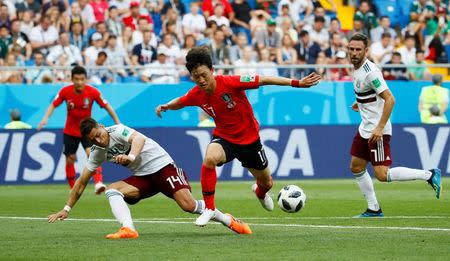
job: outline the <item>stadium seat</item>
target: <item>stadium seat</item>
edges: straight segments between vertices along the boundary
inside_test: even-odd
[[[337,6],[337,17],[341,23],[341,26],[342,30],[347,31],[349,31],[353,29],[353,18],[355,11],[355,7],[351,6]]]
[[[445,45],[445,49],[447,56],[447,60],[450,61],[450,45]]]
[[[140,82],[140,78],[137,76],[128,76],[123,78],[122,77],[122,82],[125,83]]]
[[[403,28],[407,26],[409,22],[410,18],[409,19],[410,14],[410,10],[413,0],[397,0],[397,6],[399,9],[399,23],[401,28]]]
[[[387,16],[390,18],[391,22],[391,27],[395,27],[399,22],[399,17],[400,11],[397,5],[397,1],[395,0],[375,0],[374,3],[375,7],[376,7],[378,12],[378,16]]]

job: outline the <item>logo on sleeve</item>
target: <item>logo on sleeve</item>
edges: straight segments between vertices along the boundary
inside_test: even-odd
[[[243,75],[241,76],[240,77],[240,82],[255,82],[256,78],[256,76],[254,75]]]
[[[129,132],[129,130],[128,129],[124,129],[122,133],[123,136],[126,137],[128,136]]]
[[[376,79],[372,81],[372,84],[376,87],[374,88],[379,88],[381,85],[381,83],[379,79]]]

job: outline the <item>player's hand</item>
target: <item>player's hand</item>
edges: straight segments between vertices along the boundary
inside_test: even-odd
[[[300,80],[299,85],[301,87],[310,87],[319,83],[319,82],[322,78],[320,75],[314,72],[305,77]]]
[[[359,103],[355,102],[351,105],[351,109],[356,112],[360,111],[359,110],[358,104]]]
[[[157,106],[156,111],[157,116],[160,118],[162,118],[161,112],[164,112],[168,110],[169,108],[168,104],[165,104]]]
[[[116,156],[115,159],[115,163],[121,164],[124,165],[131,163],[134,160],[132,159],[127,155],[123,154]]]
[[[47,125],[47,121],[48,120],[44,119],[38,124],[37,129],[39,131],[45,126]]]
[[[383,133],[383,129],[378,127],[376,127],[372,132],[372,134],[368,141],[370,142],[368,143],[373,143],[377,142],[377,141],[382,139]]]
[[[57,213],[53,214],[52,214],[48,216],[48,221],[49,223],[53,223],[58,220],[63,220],[67,218],[69,214],[66,210],[62,210]]]

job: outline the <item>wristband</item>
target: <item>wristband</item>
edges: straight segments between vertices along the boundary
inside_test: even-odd
[[[132,162],[135,160],[136,156],[132,154],[128,154],[129,160]]]
[[[66,205],[65,205],[63,209],[64,210],[68,212],[70,212],[71,208],[70,206]]]
[[[292,79],[291,82],[291,86],[294,87],[300,87],[300,81],[296,79]]]

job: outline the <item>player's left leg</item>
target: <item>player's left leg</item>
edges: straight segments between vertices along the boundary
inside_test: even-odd
[[[200,214],[205,210],[205,205],[203,200],[195,200],[191,193],[189,189],[183,188],[176,191],[173,195],[174,199],[180,207],[182,209],[187,212],[195,214]],[[239,234],[253,234],[249,226],[241,220],[235,219],[232,215],[228,214],[224,214],[216,208],[215,211],[214,219],[235,232]]]
[[[126,203],[124,198],[131,199],[139,199],[140,197],[139,189],[123,181],[119,181],[109,185],[106,190],[105,194],[110,204],[112,212],[116,219],[122,226],[118,232],[106,235],[106,238],[110,239],[129,238],[137,238],[139,235],[134,226],[130,211]]]
[[[95,194],[99,195],[105,191],[106,187],[102,181],[103,181],[102,176],[102,168],[103,167],[99,166],[96,171],[93,175],[94,184],[94,190]],[[86,154],[89,159],[90,152],[90,148],[92,145],[92,143],[86,139],[82,139],[82,141],[81,141],[86,153]]]
[[[441,173],[439,169],[425,170],[419,169],[415,169],[404,167],[400,167],[388,168],[392,163],[392,159],[390,147],[390,135],[384,135],[382,139],[376,142],[376,144],[370,144],[371,150],[372,151],[371,158],[372,164],[374,167],[375,175],[378,180],[382,182],[402,181],[419,180],[423,180],[428,182],[436,192],[436,197],[439,198],[441,191]]]

